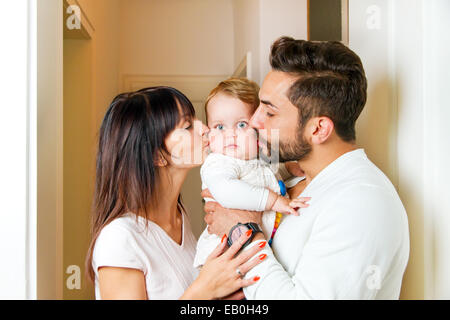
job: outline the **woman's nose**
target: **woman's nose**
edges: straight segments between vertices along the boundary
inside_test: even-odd
[[[200,130],[201,135],[206,137],[207,139],[210,131],[210,129],[204,124],[199,119],[199,123],[201,124],[201,132]]]

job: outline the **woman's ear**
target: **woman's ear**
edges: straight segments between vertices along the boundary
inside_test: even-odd
[[[315,117],[317,118],[313,118],[310,124],[311,125],[310,130],[311,128],[311,143],[316,144],[321,144],[328,140],[334,129],[334,124],[332,120],[330,118],[326,117]]]
[[[154,161],[154,165],[158,167],[164,167],[168,165],[168,161],[165,159],[164,155],[160,152],[158,152],[157,156],[156,156]]]

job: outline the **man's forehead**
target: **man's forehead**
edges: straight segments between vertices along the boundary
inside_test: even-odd
[[[277,96],[286,97],[288,92],[292,85],[298,78],[285,72],[275,71],[270,71],[266,77],[261,87],[261,94],[260,98],[263,99]]]

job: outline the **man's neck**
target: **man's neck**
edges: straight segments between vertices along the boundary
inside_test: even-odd
[[[341,143],[326,144],[315,146],[309,155],[304,159],[298,161],[300,167],[305,173],[306,179],[307,185],[323,170],[327,167],[338,158],[347,153],[358,149],[355,143],[351,143],[339,142]]]

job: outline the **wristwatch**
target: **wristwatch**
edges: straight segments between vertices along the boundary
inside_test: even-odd
[[[245,247],[249,244],[250,244],[257,232],[263,232],[261,228],[258,224],[254,223],[247,223],[245,224],[239,223],[236,225],[230,230],[227,243],[230,246],[235,242],[244,234],[250,230],[252,230],[252,233],[249,239],[245,242],[241,248],[241,249]]]

